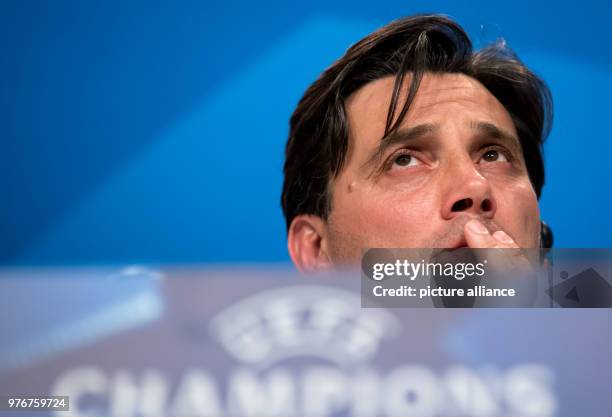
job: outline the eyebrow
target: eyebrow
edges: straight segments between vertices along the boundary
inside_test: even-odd
[[[519,139],[514,135],[506,130],[503,129],[490,122],[479,122],[473,121],[469,124],[472,129],[477,131],[488,138],[501,140],[507,142],[518,152],[521,148]]]
[[[398,144],[417,140],[439,131],[441,125],[437,123],[424,123],[408,128],[396,130],[390,134],[382,138],[376,149],[372,152],[370,157],[365,161],[361,167],[364,170],[376,164],[383,156],[388,149]],[[476,121],[470,122],[470,128],[478,132],[483,138],[496,139],[506,142],[518,154],[520,154],[521,148],[519,139],[509,131],[505,130],[490,122]]]
[[[382,157],[389,148],[400,143],[405,143],[419,139],[436,132],[440,130],[440,124],[426,123],[407,128],[395,130],[390,134],[382,138],[378,146],[371,154],[371,155],[362,166],[363,170],[373,165],[382,158]]]

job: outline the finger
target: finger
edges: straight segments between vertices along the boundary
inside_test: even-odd
[[[505,247],[518,248],[518,246],[515,242],[507,233],[502,230],[497,230],[499,231],[494,232],[492,236],[501,244],[504,245],[509,245],[507,246],[502,246]]]
[[[474,248],[518,248],[518,247],[512,238],[506,233],[500,230],[491,235],[489,231],[483,223],[475,219],[474,219],[465,224],[464,231],[466,240],[469,247]]]
[[[468,246],[472,248],[491,249],[496,249],[496,251],[477,251],[477,256],[483,260],[489,258],[493,267],[498,269],[507,271],[520,269],[525,270],[530,270],[530,263],[516,243],[506,232],[500,230],[490,234],[487,228],[479,220],[472,220],[465,225],[465,235]],[[497,251],[497,249],[510,249],[512,250]]]
[[[493,237],[494,237],[500,242],[505,245],[510,245],[508,246],[499,246],[503,248],[518,249],[516,250],[504,251],[513,258],[513,263],[518,266],[528,271],[532,266],[533,259],[530,259],[529,253],[525,253],[514,241],[507,233],[502,230],[500,230],[493,233]],[[530,252],[534,254],[538,252]]]

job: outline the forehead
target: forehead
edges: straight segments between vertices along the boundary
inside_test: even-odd
[[[402,127],[424,123],[434,123],[463,122],[467,125],[472,121],[490,122],[511,132],[516,133],[511,117],[502,104],[477,80],[463,74],[436,74],[426,73],[423,77],[417,94],[406,116],[402,122]],[[356,148],[363,142],[377,143],[383,136],[395,78],[394,76],[388,76],[369,83],[365,85],[348,98],[346,104],[352,140],[356,140]],[[410,77],[406,77],[404,87],[401,92],[396,114],[398,114],[405,99],[410,82]]]

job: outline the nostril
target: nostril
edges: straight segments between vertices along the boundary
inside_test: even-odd
[[[473,200],[469,198],[459,200],[453,204],[452,208],[451,209],[452,212],[463,211],[470,208],[473,204]]]
[[[482,211],[486,212],[491,210],[492,208],[492,204],[490,200],[488,199],[486,199],[481,203],[481,207]]]

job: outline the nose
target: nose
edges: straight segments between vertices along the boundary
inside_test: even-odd
[[[491,218],[495,215],[496,208],[496,203],[492,195],[490,183],[478,170],[470,158],[466,158],[463,162],[455,161],[454,166],[447,170],[445,174],[446,178],[446,183],[443,203],[442,206],[442,218],[449,220],[463,214],[472,214],[480,217]]]

